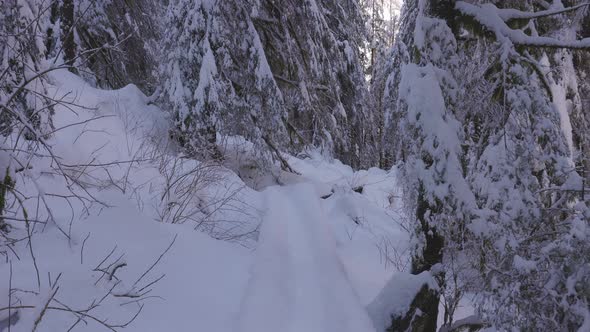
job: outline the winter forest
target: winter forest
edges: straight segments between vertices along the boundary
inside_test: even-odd
[[[0,0],[0,332],[45,331],[351,332],[590,331],[590,1],[581,0]]]

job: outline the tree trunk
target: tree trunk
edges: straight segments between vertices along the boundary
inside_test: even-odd
[[[430,224],[427,215],[435,215],[439,209],[430,205],[426,200],[424,196],[424,190],[420,184],[418,199],[418,204],[416,213],[425,241],[422,255],[413,257],[411,273],[416,275],[429,270],[437,280],[444,280],[444,276],[436,275],[432,269],[436,264],[442,263],[444,240],[438,233],[435,227]],[[440,298],[440,292],[433,290],[419,292],[414,300],[421,312],[421,316],[415,317],[412,327],[412,331],[436,332],[437,328],[438,306]],[[420,327],[419,331],[413,327]]]
[[[73,66],[75,61],[77,45],[76,45],[74,37],[74,0],[63,0],[61,8],[61,31],[62,29],[61,39],[63,51],[63,55],[64,61],[66,65]],[[76,72],[75,68],[70,68],[70,71],[75,73]]]
[[[432,320],[430,314],[433,312],[438,313],[438,291],[430,289],[425,283],[422,287],[413,300],[407,313],[403,316],[393,318],[391,327],[386,330],[386,332],[436,332],[436,316]]]
[[[401,317],[393,317],[391,326],[386,332],[437,332],[437,327],[438,308],[440,297],[440,293],[436,290],[431,289],[425,284],[416,295],[405,315]],[[433,272],[432,267],[439,263],[442,263],[444,242],[442,236],[439,235],[435,227],[432,226],[427,219],[427,215],[435,215],[439,209],[433,206],[426,201],[422,185],[420,185],[418,199],[418,204],[416,212],[416,217],[420,227],[419,232],[423,234],[425,241],[421,254],[413,257],[411,273],[415,275],[419,274],[425,271]],[[439,271],[438,275],[432,274],[439,283],[444,280],[444,276]]]

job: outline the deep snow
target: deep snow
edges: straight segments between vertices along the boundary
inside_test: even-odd
[[[85,190],[105,205],[84,206],[75,199],[69,203],[48,193],[67,193],[63,179],[53,174],[50,163],[40,157],[26,176],[17,177],[17,187],[30,194],[45,193],[55,218],[44,227],[36,227],[32,242],[40,277],[40,284],[25,241],[17,243],[14,249],[21,259],[9,254],[13,278],[8,261],[0,264],[0,306],[8,307],[8,284],[12,287],[11,306],[36,306],[18,310],[18,320],[10,331],[29,331],[40,309],[54,291],[50,284],[59,286],[53,306],[82,310],[103,299],[90,313],[113,324],[127,322],[141,307],[141,312],[125,331],[375,331],[364,307],[375,298],[391,276],[406,267],[408,236],[402,227],[403,221],[394,171],[374,169],[357,172],[336,160],[330,160],[313,151],[300,158],[288,156],[289,162],[301,175],[266,176],[260,172],[254,182],[265,184],[254,189],[246,185],[234,171],[219,166],[204,173],[216,181],[188,182],[192,194],[186,197],[178,184],[166,190],[170,177],[186,174],[204,165],[178,156],[167,144],[167,118],[133,85],[112,92],[95,89],[67,71],[52,75],[52,94],[63,95],[85,108],[71,105],[57,107],[54,122],[58,130],[49,141],[62,163],[84,169]],[[43,317],[36,331],[65,331],[79,319],[70,312],[50,310]],[[102,331],[107,329],[91,319],[82,319],[73,330]],[[110,277],[97,270],[120,263],[127,263]],[[121,295],[136,295],[142,288],[160,277],[160,281],[144,290],[152,290],[141,299]],[[227,152],[240,153],[236,146],[239,138],[227,139]],[[25,235],[24,225],[14,222],[13,235]],[[181,202],[194,209],[189,213],[178,208]],[[28,210],[35,210],[35,202],[26,202]],[[0,322],[8,317],[5,310],[0,312]],[[184,219],[173,219],[170,215],[189,215]],[[69,241],[58,228],[72,235]],[[165,252],[158,264],[148,269]],[[164,150],[167,157],[157,157]]]
[[[264,192],[267,198],[266,213],[260,234],[255,263],[241,308],[240,318],[235,329],[246,332],[299,331],[317,332],[326,331],[374,331],[372,324],[357,295],[352,288],[346,272],[337,255],[336,244],[314,187],[306,183],[281,188],[271,187]]]

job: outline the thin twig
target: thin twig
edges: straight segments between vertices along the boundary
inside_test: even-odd
[[[81,248],[80,255],[80,264],[83,265],[83,253],[85,246],[86,241],[87,241],[90,236],[90,232],[89,232],[83,241]]]
[[[34,324],[32,330],[32,332],[36,331],[37,328],[39,324],[44,316],[46,312],[49,307],[50,302],[52,301],[59,289],[57,286],[49,298],[46,302],[38,317],[35,319]]]
[[[156,266],[166,253],[170,250],[172,246],[175,242],[177,238],[178,234],[176,234],[171,242],[166,249],[150,267],[134,282],[133,287],[135,287],[151,270]]]
[[[8,295],[9,299],[8,304],[8,332],[10,332],[12,323],[11,321],[12,317],[11,307],[12,299],[11,297],[12,293],[12,276],[13,272],[12,267],[12,260],[10,260],[9,263],[9,286]]]

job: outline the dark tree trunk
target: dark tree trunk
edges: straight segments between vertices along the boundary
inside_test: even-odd
[[[430,0],[430,13],[431,15],[442,19],[446,21],[447,25],[451,28],[454,33],[458,32],[457,20],[456,19],[460,14],[455,10],[456,0]]]
[[[425,245],[421,256],[414,257],[412,261],[412,274],[418,274],[426,271],[430,271],[434,265],[441,263],[443,258],[442,251],[444,244],[443,238],[438,233],[435,227],[432,226],[427,219],[427,215],[435,215],[439,209],[430,205],[424,197],[424,190],[420,184],[416,216],[420,225],[420,232],[425,236]]]
[[[436,331],[436,315],[433,320],[428,312],[437,312],[438,302],[438,291],[430,289],[425,283],[422,287],[413,300],[407,313],[403,316],[393,318],[391,327],[385,332],[425,332]]]
[[[437,326],[438,308],[440,297],[440,293],[436,290],[429,288],[426,283],[416,295],[412,302],[408,311],[403,316],[397,317],[392,317],[392,325],[386,332],[437,332]],[[412,266],[411,273],[416,275],[426,271],[435,272],[431,270],[437,263],[442,263],[444,240],[438,233],[435,227],[431,225],[428,219],[428,215],[435,215],[441,209],[428,203],[424,196],[424,190],[421,184],[419,189],[418,204],[416,212],[416,216],[419,227],[418,231],[424,236],[425,240],[423,251],[412,258]],[[433,275],[440,285],[444,279],[444,275],[440,272]]]
[[[15,182],[11,179],[9,167],[5,170],[0,170],[5,172],[5,176],[0,184],[0,215],[5,215],[4,214],[7,203],[7,196],[8,192],[14,189]],[[4,219],[0,216],[0,232],[6,233],[10,230],[9,226]]]
[[[54,42],[54,25],[56,22],[59,16],[59,2],[58,0],[54,0],[51,2],[50,19],[50,24],[51,24],[47,31],[46,40],[46,57],[50,56],[51,53],[55,45]]]
[[[63,57],[66,64],[72,66],[74,65],[76,54],[76,50],[77,48],[74,37],[74,0],[63,0],[61,10],[61,31],[62,29],[61,39],[63,51]],[[73,68],[70,68],[70,71],[75,72],[77,71]]]
[[[416,275],[426,271],[435,272],[431,269],[437,264],[442,263],[444,240],[439,234],[434,226],[429,223],[428,215],[435,215],[440,210],[427,202],[424,196],[424,190],[421,185],[419,189],[418,202],[416,217],[420,225],[420,229],[425,239],[424,247],[421,255],[413,257],[411,273]],[[412,305],[416,305],[421,312],[421,315],[414,317],[411,331],[436,332],[437,328],[438,306],[441,295],[437,291],[423,288],[417,295]],[[444,276],[432,274],[439,281],[444,280]]]

